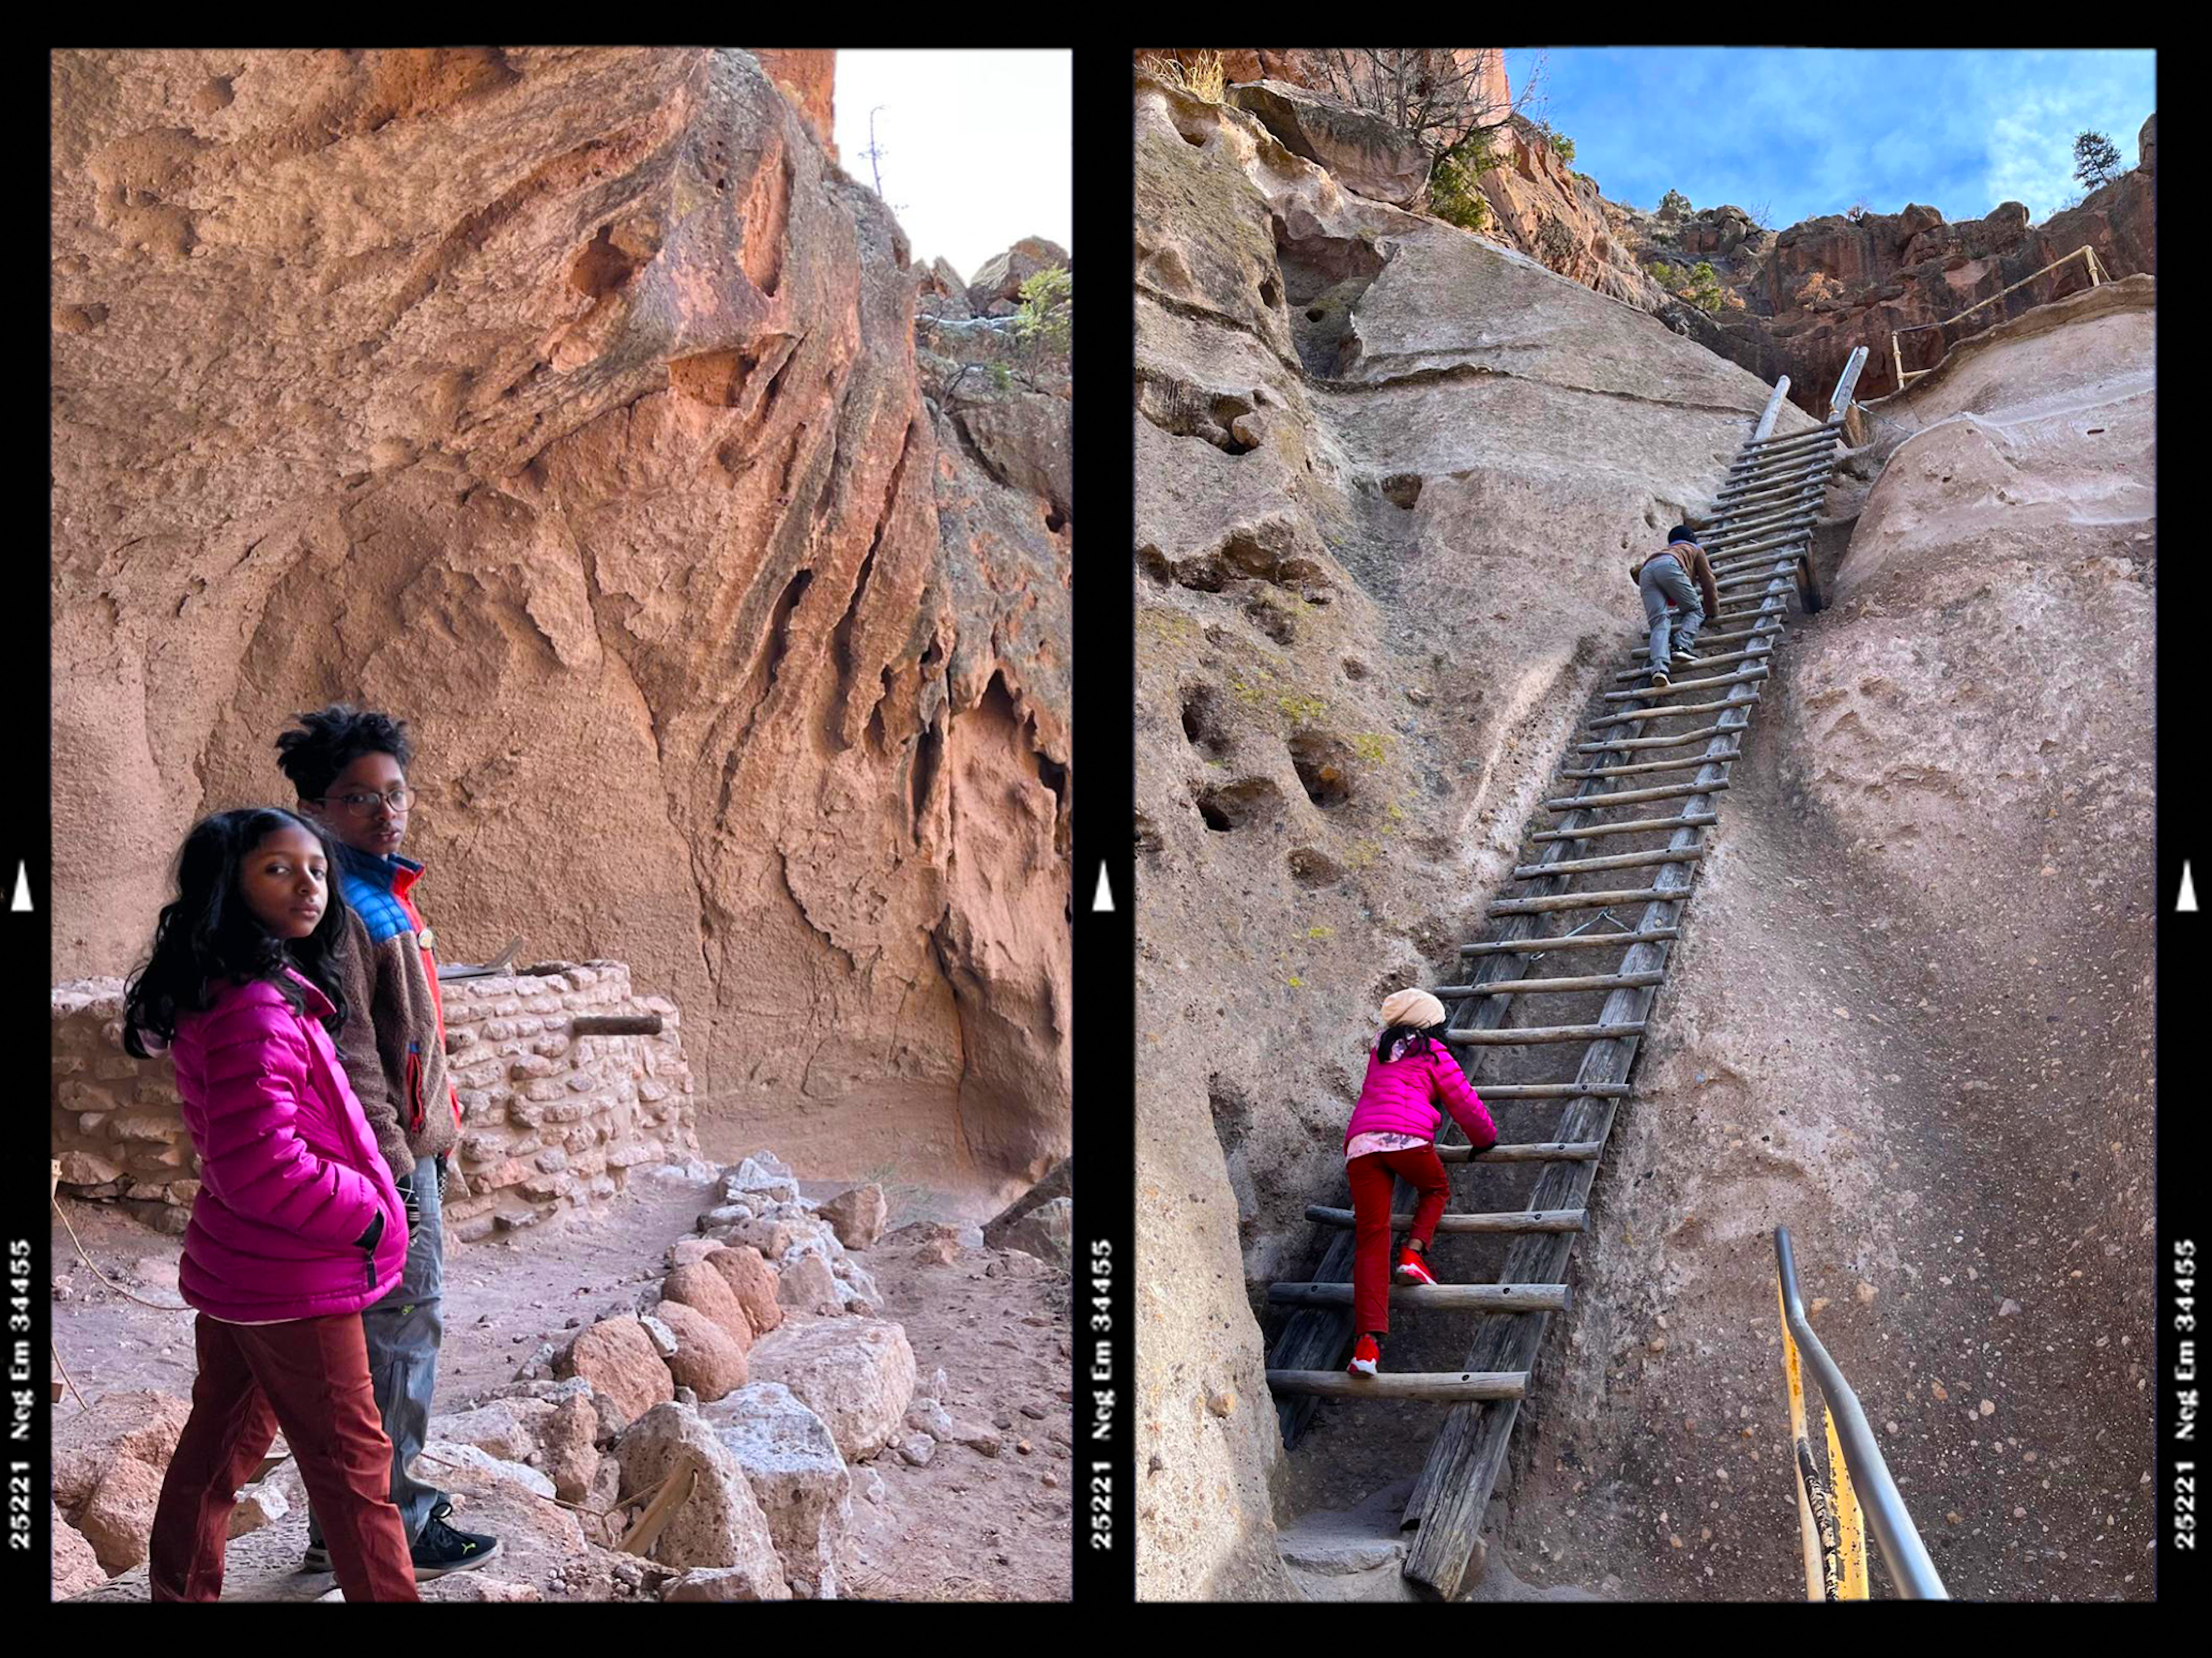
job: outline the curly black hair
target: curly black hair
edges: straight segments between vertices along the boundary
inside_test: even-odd
[[[303,938],[284,942],[265,930],[240,891],[240,866],[267,836],[283,829],[301,828],[317,839],[329,864],[336,864],[330,839],[321,827],[278,808],[244,808],[217,813],[193,826],[178,857],[175,878],[179,896],[160,911],[150,956],[127,984],[123,1040],[125,1050],[140,1058],[153,1057],[149,1036],[164,1047],[173,1039],[179,1017],[210,1007],[218,982],[270,981],[298,1009],[305,1001],[283,969],[292,966],[321,989],[337,1011],[325,1023],[335,1035],[347,1014],[336,957],[343,945],[345,907],[335,893],[313,932]]]
[[[1443,1042],[1446,1026],[1441,1023],[1427,1027],[1407,1024],[1393,1025],[1384,1029],[1376,1044],[1375,1052],[1387,1061],[1395,1045],[1402,1040],[1406,1044],[1406,1056],[1425,1054]]]
[[[286,731],[276,739],[280,767],[303,801],[322,799],[336,777],[362,755],[374,752],[389,753],[404,769],[410,762],[414,751],[405,735],[406,722],[380,713],[361,711],[346,703],[334,703],[319,711],[298,714],[299,727]]]

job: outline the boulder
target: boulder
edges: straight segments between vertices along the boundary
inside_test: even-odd
[[[291,1503],[279,1488],[264,1481],[240,1489],[228,1525],[226,1537],[234,1539],[283,1519],[291,1510]]]
[[[1261,80],[1227,88],[1226,102],[1255,116],[1286,149],[1326,169],[1344,190],[1401,207],[1414,202],[1426,185],[1431,160],[1429,146],[1378,117],[1352,107],[1308,88],[1274,80]]]
[[[733,1223],[720,1233],[731,1245],[750,1247],[771,1261],[781,1258],[802,1236],[800,1230],[788,1222],[757,1216]]]
[[[108,1576],[88,1541],[64,1521],[58,1506],[50,1503],[52,1521],[52,1599],[58,1600],[100,1585]]]
[[[1058,1197],[1024,1215],[1000,1235],[1000,1246],[1005,1248],[1021,1250],[1057,1266],[1069,1267],[1073,1260],[1073,1199]]]
[[[600,1420],[589,1398],[570,1398],[556,1404],[542,1424],[539,1442],[546,1473],[553,1480],[556,1496],[567,1502],[580,1502],[598,1477],[602,1460],[596,1442],[599,1436]]]
[[[754,1381],[781,1382],[824,1421],[840,1452],[848,1461],[866,1459],[882,1449],[898,1431],[913,1390],[916,1366],[903,1329],[894,1322],[861,1318],[793,1320],[756,1345],[750,1360]]]
[[[802,1313],[835,1316],[845,1304],[837,1290],[837,1282],[828,1262],[817,1253],[795,1252],[778,1275],[778,1299],[785,1309]]]
[[[495,1458],[520,1463],[539,1446],[539,1428],[556,1407],[550,1401],[523,1399],[498,1400],[469,1410],[435,1417],[428,1424],[430,1437],[477,1447]]]
[[[76,1525],[110,1576],[145,1562],[151,1527],[162,1483],[163,1472],[131,1456],[118,1456],[110,1467],[76,1517]]]
[[[916,268],[916,309],[918,316],[966,320],[974,314],[967,298],[967,283],[947,261],[940,257]]]
[[[927,1433],[937,1440],[949,1440],[955,1437],[952,1418],[939,1399],[917,1394],[910,1403],[904,1419],[907,1426],[917,1431]]]
[[[768,1522],[738,1461],[697,1411],[671,1403],[656,1406],[625,1431],[616,1450],[621,1470],[621,1496],[633,1496],[660,1482],[676,1467],[680,1452],[689,1451],[698,1473],[691,1494],[668,1518],[646,1553],[665,1565],[727,1569],[742,1572],[749,1599],[790,1599]]]
[[[757,1207],[763,1200],[795,1201],[799,1194],[794,1172],[772,1154],[764,1151],[757,1152],[722,1172],[722,1191],[727,1201],[750,1203]]]
[[[1063,515],[1072,517],[1073,469],[1072,402],[1066,398],[1034,392],[1014,392],[1006,395],[959,404],[956,421],[989,472],[1009,488],[1040,497]]]
[[[872,1182],[846,1189],[821,1205],[820,1216],[830,1224],[841,1243],[848,1248],[866,1249],[881,1236],[887,1218],[888,1206],[881,1184]]]
[[[52,1497],[65,1515],[76,1515],[114,1462],[121,1458],[140,1461],[163,1473],[190,1411],[190,1400],[153,1390],[125,1390],[103,1394],[86,1410],[76,1411],[57,1421],[52,1431]]]
[[[562,1376],[580,1378],[607,1395],[628,1420],[634,1421],[657,1404],[672,1399],[674,1383],[652,1337],[635,1316],[619,1316],[601,1321],[587,1327],[556,1361],[556,1370]]]
[[[550,1498],[557,1495],[554,1483],[544,1474],[519,1460],[500,1457],[476,1445],[437,1439],[434,1430],[419,1460],[410,1467],[410,1473],[423,1483],[447,1485],[453,1475],[474,1473],[513,1485],[538,1496]]]
[[[593,1387],[587,1378],[579,1376],[560,1380],[545,1379],[506,1383],[484,1396],[485,1401],[510,1399],[548,1401],[557,1407],[580,1401],[592,1417],[592,1438],[601,1447],[611,1446],[629,1419],[608,1394]],[[551,1418],[544,1426],[542,1443],[550,1448],[554,1428]]]
[[[2155,112],[2142,124],[2138,134],[2139,166],[2142,170],[2154,176],[2154,143]]]
[[[662,1305],[680,1304],[697,1312],[716,1325],[741,1354],[752,1345],[756,1332],[729,1279],[706,1261],[699,1261],[678,1267],[665,1277],[661,1286]]]
[[[702,1237],[690,1237],[679,1240],[670,1247],[666,1254],[667,1264],[672,1271],[702,1261],[725,1247],[717,1240]],[[732,1219],[740,1218],[732,1215]]]
[[[850,1521],[851,1476],[830,1428],[783,1383],[755,1382],[702,1411],[724,1446],[735,1456],[765,1514],[793,1590],[809,1598],[830,1598],[836,1592],[834,1565],[838,1543]]]
[[[1021,284],[1040,270],[1054,266],[1071,269],[1072,262],[1066,251],[1044,238],[1030,237],[1017,242],[1012,247],[984,262],[967,287],[967,298],[973,315],[1009,314],[1017,307]],[[1002,305],[1004,311],[993,310]]]
[[[782,1309],[778,1299],[776,1272],[759,1250],[749,1245],[734,1245],[708,1257],[706,1263],[722,1276],[732,1291],[756,1337],[775,1329],[782,1321]]]
[[[782,1595],[763,1593],[764,1579],[759,1570],[750,1566],[696,1569],[669,1582],[659,1597],[665,1602],[706,1601],[751,1601],[793,1598],[787,1588]]]
[[[680,1302],[663,1302],[658,1312],[676,1336],[677,1351],[667,1362],[673,1380],[681,1387],[691,1389],[700,1400],[716,1400],[745,1382],[747,1376],[746,1351],[711,1317],[694,1307]]]
[[[982,1242],[992,1248],[1004,1247],[1005,1234],[1018,1220],[1042,1206],[1060,1197],[1073,1198],[1073,1157],[1062,1159],[982,1227]]]
[[[918,1467],[927,1466],[933,1455],[937,1442],[927,1433],[914,1432],[908,1434],[894,1442],[901,1459],[910,1466]]]

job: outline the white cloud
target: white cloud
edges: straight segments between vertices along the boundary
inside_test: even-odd
[[[1025,236],[1042,235],[1073,251],[1071,53],[1066,51],[840,51],[836,65],[835,126],[842,166],[858,181],[872,185],[868,113],[876,107],[883,194],[894,204],[918,262],[943,256],[968,277],[987,259]]]

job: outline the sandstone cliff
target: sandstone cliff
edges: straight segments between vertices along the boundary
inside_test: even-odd
[[[1139,1573],[1148,1597],[1291,1594],[1274,1544],[1275,1497],[1293,1510],[1329,1497],[1300,1482],[1417,1454],[1421,1428],[1389,1412],[1385,1439],[1346,1459],[1284,1463],[1249,1285],[1296,1273],[1305,1206],[1341,1178],[1340,1136],[1373,1005],[1397,982],[1436,982],[1435,965],[1477,930],[1583,699],[1609,671],[1636,602],[1624,557],[1707,499],[1765,399],[1765,386],[1653,320],[1476,236],[1355,197],[1275,141],[1256,118],[1140,78],[1137,85],[1137,691]]]
[[[1955,1594],[2070,1588],[2075,1560],[2138,1560],[2150,1516],[2136,1479],[2148,1184],[2148,954],[2149,279],[2137,278],[2005,324],[1903,397],[1875,403],[1873,441],[1847,464],[1817,546],[1833,607],[1795,629],[1735,783],[1571,1270],[1577,1311],[1552,1325],[1488,1528],[1501,1580],[1645,1598],[1790,1597],[1799,1570],[1772,1333],[1771,1227],[1792,1226],[1822,1333],[1864,1394]],[[1340,1138],[1374,1005],[1389,987],[1452,978],[1588,701],[1636,629],[1621,555],[1705,508],[1767,387],[1657,321],[1485,240],[1348,193],[1255,118],[1141,78],[1136,89],[1139,1593],[1158,1598],[1346,1594],[1285,1566],[1278,1524],[1327,1511],[1383,1515],[1387,1564],[1396,1508],[1363,1503],[1418,1469],[1442,1413],[1426,1405],[1328,1405],[1285,1459],[1263,1379],[1262,1285],[1308,1272],[1306,1204],[1341,1201]],[[1394,1317],[1393,1369],[1457,1369],[1469,1333],[1462,1318]],[[1449,1278],[1480,1280],[1493,1246],[1469,1237],[1441,1248]],[[1498,1113],[1504,1139],[1544,1139],[1548,1107],[1516,1101]],[[2110,1376],[2071,1363],[2093,1328],[2114,1344]],[[1486,1055],[1477,1082],[1519,1080],[1512,1062]],[[2099,1592],[2140,1594],[2118,1568]],[[1506,1170],[1484,1196],[1515,1206]]]
[[[1007,484],[919,387],[913,340],[915,274],[898,227],[741,50],[546,50],[61,52],[52,59],[55,958],[63,975],[122,972],[144,944],[182,829],[204,810],[280,795],[270,743],[294,710],[344,696],[409,715],[422,747],[411,850],[431,866],[423,896],[453,957],[487,954],[516,933],[537,953],[618,957],[684,1007],[708,1150],[769,1138],[825,1169],[890,1164],[1011,1191],[1069,1149],[1067,505]],[[827,64],[784,64],[812,119],[827,120]]]

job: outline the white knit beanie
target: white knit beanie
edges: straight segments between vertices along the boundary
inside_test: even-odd
[[[1446,1023],[1446,1012],[1441,1001],[1431,993],[1415,988],[1406,988],[1392,993],[1382,1005],[1381,1016],[1384,1028],[1398,1025],[1425,1029]]]

